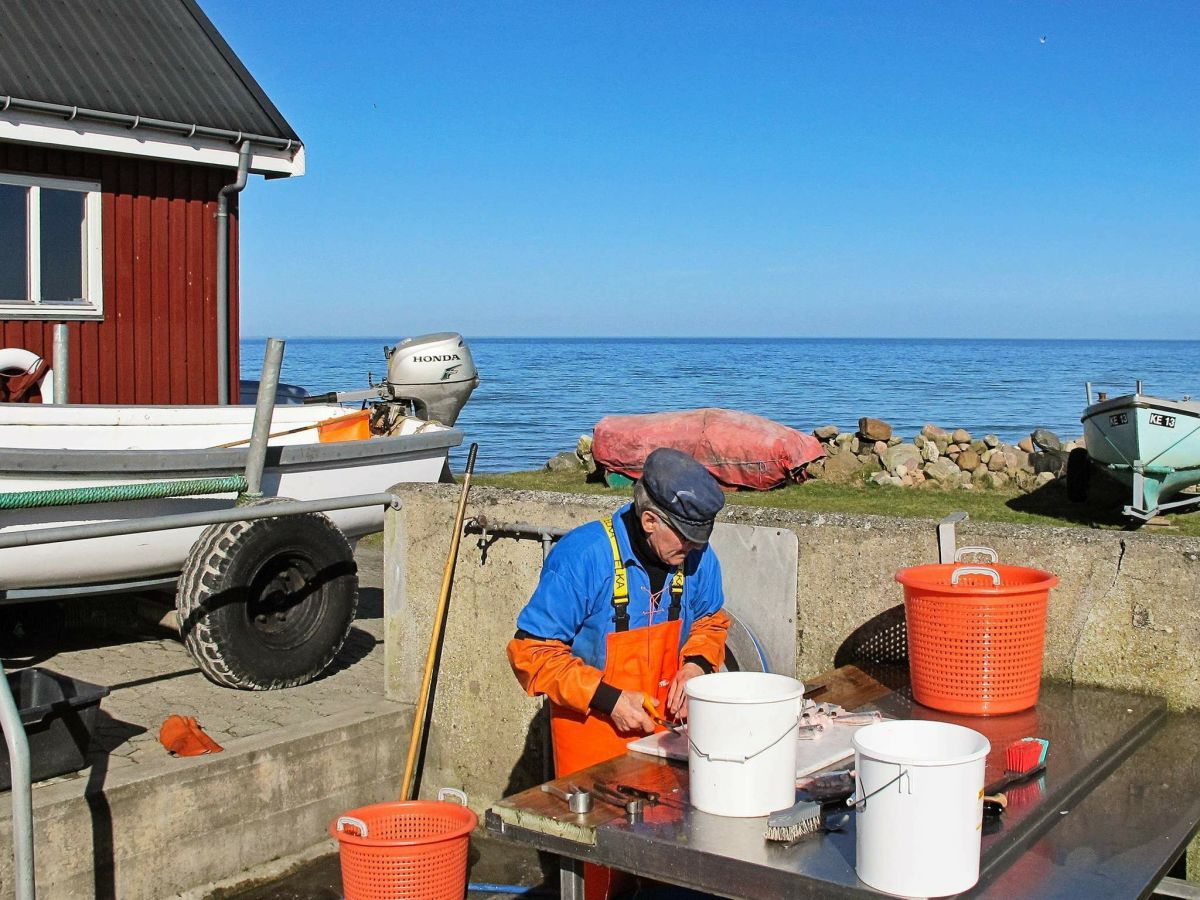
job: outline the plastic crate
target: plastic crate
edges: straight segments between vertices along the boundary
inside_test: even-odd
[[[97,721],[101,699],[109,693],[109,689],[47,670],[34,667],[7,674],[7,679],[28,738],[32,781],[37,781],[80,770],[87,766],[87,755]],[[11,786],[11,765],[8,752],[0,753],[0,790],[9,790]]]

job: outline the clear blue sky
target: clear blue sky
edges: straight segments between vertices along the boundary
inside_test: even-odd
[[[449,328],[469,335],[647,335],[1200,338],[1200,3],[508,3],[201,0],[202,6],[306,142],[309,173],[299,179],[251,182],[242,203],[243,334],[400,336]]]

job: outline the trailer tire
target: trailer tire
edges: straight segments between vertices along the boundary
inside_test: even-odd
[[[1086,502],[1088,496],[1091,473],[1091,462],[1086,448],[1079,447],[1072,450],[1068,456],[1066,476],[1068,499],[1074,503],[1081,503]]]
[[[320,675],[340,652],[354,619],[358,593],[357,571],[350,545],[336,525],[321,513],[214,524],[205,529],[191,550],[178,583],[176,603],[182,639],[204,675],[218,685],[247,690],[273,690],[305,684]]]

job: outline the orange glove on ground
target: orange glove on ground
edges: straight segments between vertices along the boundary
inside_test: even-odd
[[[160,728],[159,737],[160,743],[175,757],[193,756],[211,753],[222,752],[223,748],[205,733],[194,717],[186,717],[178,715],[171,715],[165,720]]]

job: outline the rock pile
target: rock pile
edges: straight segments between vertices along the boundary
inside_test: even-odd
[[[592,437],[588,435],[581,435],[574,451],[566,451],[558,453],[547,462],[545,468],[549,471],[578,471],[582,469],[590,476],[595,475],[598,469],[592,454]]]
[[[954,489],[1017,489],[1028,493],[1065,475],[1067,457],[1071,450],[1083,444],[1083,437],[1064,443],[1056,434],[1040,427],[1014,445],[1006,444],[992,433],[976,439],[965,429],[948,430],[929,423],[909,442],[895,434],[892,426],[883,420],[866,417],[859,419],[857,432],[844,432],[834,425],[822,426],[811,432],[824,446],[827,456],[808,465],[809,476],[832,483],[868,482],[877,485]],[[599,476],[591,450],[592,436],[581,436],[574,451],[559,452],[546,463],[547,471],[585,471],[590,478]]]
[[[843,432],[831,424],[812,431],[826,449],[827,457],[810,464],[807,470],[813,477],[838,484],[864,480],[877,485],[937,487],[944,489],[1000,488],[1032,491],[1064,475],[1069,451],[1083,444],[1082,438],[1065,443],[1051,431],[1039,428],[1013,446],[1005,443],[992,433],[976,439],[964,429],[949,430],[927,423],[910,443],[895,435],[889,422],[863,417],[856,432]]]

